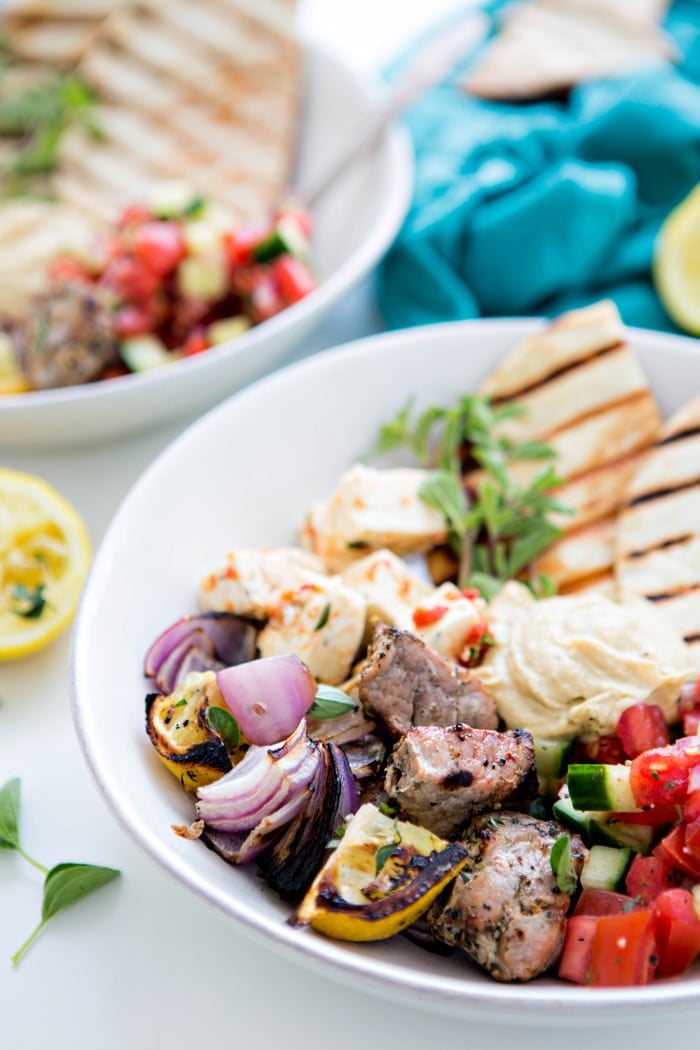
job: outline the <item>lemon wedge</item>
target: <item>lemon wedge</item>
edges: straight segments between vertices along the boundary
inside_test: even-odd
[[[654,250],[653,275],[658,294],[668,313],[679,326],[691,334],[700,335],[700,184],[670,213],[659,231]]]
[[[400,932],[418,919],[466,863],[467,853],[462,843],[449,843],[421,827],[386,816],[370,803],[362,806],[347,825],[339,844],[316,877],[297,911],[294,922],[308,926],[332,938],[350,941],[366,941],[386,939]]]
[[[15,659],[42,648],[68,626],[75,613],[90,561],[90,544],[85,526],[75,509],[53,488],[39,477],[0,467],[0,660]]]

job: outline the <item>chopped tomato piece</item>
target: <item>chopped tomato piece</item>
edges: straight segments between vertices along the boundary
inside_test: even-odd
[[[601,916],[597,921],[592,947],[588,984],[592,986],[621,986],[644,985],[652,980],[657,962],[654,915],[650,909],[639,909],[620,914]]]
[[[151,219],[152,216],[148,209],[143,204],[133,203],[124,208],[118,221],[118,227],[122,229],[129,226],[138,225]]]
[[[256,282],[251,292],[251,304],[255,320],[261,322],[270,318],[281,311],[284,305],[276,281],[268,274],[261,273],[257,278]]]
[[[638,806],[661,805],[682,803],[686,796],[690,768],[700,760],[700,748],[697,755],[692,754],[694,748],[681,746],[684,741],[678,741],[675,745],[667,747],[648,750],[633,759],[630,772],[630,786]],[[698,740],[692,737],[684,739]]]
[[[281,296],[287,304],[292,304],[298,302],[312,292],[316,286],[315,280],[308,267],[299,259],[291,255],[285,254],[277,258],[272,265],[273,272],[278,284]]]
[[[414,626],[418,629],[424,628],[437,622],[449,611],[447,606],[439,605],[429,609],[419,607],[414,610],[412,615]]]
[[[686,830],[684,825],[678,824],[663,838],[653,851],[653,855],[664,861],[680,871],[700,881],[700,854],[686,846]]]
[[[700,732],[700,705],[683,713],[682,719],[683,731],[685,735],[693,735]]]
[[[142,334],[148,332],[151,328],[151,321],[147,312],[139,306],[127,304],[118,310],[115,316],[115,327],[117,334],[121,337],[127,337]]]
[[[209,345],[204,331],[200,329],[195,329],[188,335],[183,347],[183,356],[187,357],[196,355],[208,349]]]
[[[653,901],[664,891],[675,886],[674,870],[670,864],[656,856],[637,856],[632,862],[625,878],[625,889],[631,898],[640,900],[644,904],[649,904]]]
[[[662,710],[658,705],[640,702],[631,705],[623,711],[617,723],[616,730],[624,751],[629,758],[635,758],[643,752],[653,748],[660,748],[669,744],[669,733]]]
[[[684,848],[692,854],[700,858],[700,819],[695,819],[685,825]]]
[[[164,221],[145,222],[136,230],[133,240],[133,249],[136,256],[150,271],[160,277],[165,276],[173,272],[186,253],[182,233],[176,223]]]
[[[623,764],[627,757],[617,736],[609,736],[602,736],[589,741],[577,741],[574,752],[575,762],[590,762],[604,764]]]
[[[106,285],[113,288],[119,297],[126,302],[135,302],[141,304],[151,298],[159,286],[159,277],[148,269],[140,260],[128,255],[120,255],[112,259],[101,279]]]
[[[673,888],[661,893],[654,903],[655,926],[659,960],[657,972],[659,976],[669,977],[681,974],[690,966],[700,952],[700,922],[696,914],[691,893],[681,888]]]
[[[475,600],[481,597],[481,593],[478,588],[468,588],[461,591],[462,596],[470,600]]]
[[[565,937],[559,964],[558,973],[559,977],[579,984],[586,984],[590,968],[593,942],[598,921],[596,917],[585,915],[575,915],[567,921]]]
[[[599,889],[585,888],[581,893],[573,914],[599,917],[608,915],[621,914],[640,908],[640,903],[631,897],[617,892]]]
[[[266,237],[270,229],[270,224],[267,220],[252,222],[224,234],[224,244],[230,264],[235,267],[249,264],[252,260],[252,250]]]

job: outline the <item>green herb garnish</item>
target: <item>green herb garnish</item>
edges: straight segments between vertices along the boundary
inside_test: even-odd
[[[557,881],[557,885],[560,891],[570,895],[574,893],[578,884],[578,878],[573,866],[571,858],[570,840],[568,835],[563,835],[553,844],[550,857],[551,867]]]
[[[221,707],[213,706],[208,708],[207,713],[207,722],[210,728],[221,737],[228,751],[233,751],[240,745],[240,730],[237,721],[229,711]]]
[[[47,606],[45,595],[46,586],[42,583],[33,588],[29,588],[23,584],[17,584],[11,590],[12,612],[16,615],[26,619],[39,619]]]
[[[323,629],[329,621],[331,610],[331,603],[326,603],[313,629],[313,633],[317,632]]]
[[[319,720],[336,718],[349,711],[355,709],[355,704],[349,696],[340,689],[329,685],[321,684],[317,686],[316,694],[313,702],[307,713],[308,717]]]
[[[511,469],[516,462],[553,459],[556,451],[541,441],[514,442],[498,429],[505,420],[523,415],[525,410],[516,404],[493,405],[488,398],[465,394],[454,408],[430,407],[411,422],[412,402],[407,403],[394,420],[382,426],[375,452],[409,446],[423,466],[434,468],[420,491],[422,500],[442,513],[447,525],[449,543],[460,559],[459,586],[477,587],[488,600],[498,592],[505,581],[517,576],[562,533],[550,519],[551,514],[571,511],[550,494],[563,483],[550,461],[523,484],[514,481]],[[470,459],[474,468],[482,468],[486,478],[468,500],[463,478],[464,462]],[[538,597],[553,593],[552,581],[542,576],[531,588]]]
[[[64,135],[71,127],[80,127],[93,138],[101,138],[103,133],[95,119],[96,97],[84,82],[74,75],[49,73],[41,81],[14,90],[0,79],[0,136],[15,141],[15,149],[0,174],[5,194],[14,195],[29,192],[36,188],[36,181],[46,177],[56,168]],[[11,67],[12,57],[6,55],[5,69]]]
[[[375,866],[375,875],[378,876],[396,848],[397,842],[391,842],[379,847],[376,853]]]

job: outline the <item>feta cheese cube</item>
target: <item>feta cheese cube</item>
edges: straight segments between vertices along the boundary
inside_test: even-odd
[[[259,652],[264,657],[293,652],[307,665],[316,679],[329,684],[339,684],[347,678],[364,633],[366,614],[365,599],[345,585],[340,576],[328,577],[319,575],[308,577],[302,586],[281,595],[277,604],[270,612],[270,619],[258,637]]]
[[[312,554],[299,548],[272,547],[259,549],[244,549],[228,553],[224,567],[206,577],[200,584],[200,604],[202,611],[226,611],[263,620],[267,618],[272,607],[276,605],[282,592],[294,590],[302,585],[311,574],[315,576],[324,572],[323,562]]]
[[[453,584],[448,582],[443,584],[428,597],[423,599],[411,610],[409,615],[399,626],[415,635],[446,659],[457,661],[468,646],[468,640],[475,626],[485,621],[486,603],[481,598],[473,599],[468,598]]]
[[[367,621],[382,622],[392,625],[405,621],[411,614],[414,606],[430,595],[432,588],[412,571],[404,561],[387,549],[382,549],[363,558],[346,569],[343,575],[346,584],[363,596],[367,603]]]

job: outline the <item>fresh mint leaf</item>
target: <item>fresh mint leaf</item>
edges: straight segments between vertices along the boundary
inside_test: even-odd
[[[568,835],[562,835],[552,846],[550,861],[552,870],[556,878],[558,887],[561,892],[570,895],[574,893],[578,885],[578,878],[572,864],[570,846],[570,839]]]
[[[410,418],[413,407],[413,399],[411,398],[398,413],[396,417],[381,426],[378,438],[372,453],[378,455],[413,444],[410,429]]]
[[[313,702],[307,713],[308,717],[319,720],[336,718],[355,708],[355,704],[347,694],[336,687],[320,684],[318,688]]]
[[[446,521],[451,533],[461,538],[468,528],[468,507],[463,485],[459,477],[444,471],[433,471],[424,482],[419,491],[421,500],[441,513]]]
[[[41,921],[30,936],[12,957],[12,963],[16,965],[49,921],[53,917],[119,876],[120,872],[116,869],[86,864],[72,863],[62,863],[51,869],[45,876]]]
[[[235,718],[227,709],[216,706],[212,706],[207,709],[207,722],[210,728],[221,737],[228,751],[233,751],[240,745],[240,731],[239,726]]]

